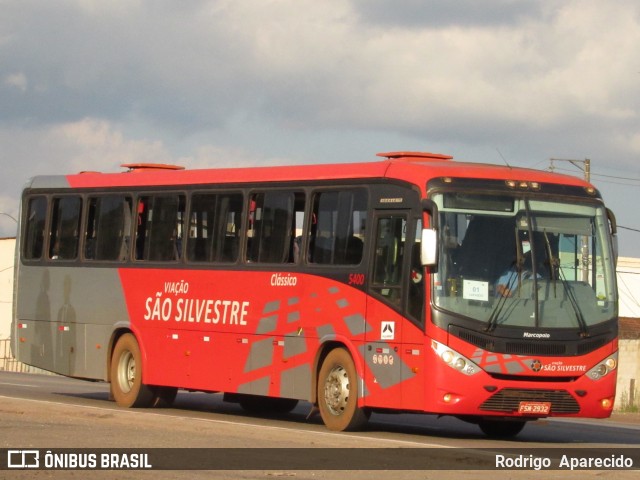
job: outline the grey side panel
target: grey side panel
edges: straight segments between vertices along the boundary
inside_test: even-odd
[[[29,332],[15,331],[17,336],[22,336],[29,341],[17,342],[17,359],[31,365],[66,375],[100,379],[106,379],[106,358],[109,339],[115,322],[130,323],[118,271],[114,268],[32,267],[22,265],[20,269],[16,300],[16,322],[28,325],[33,329]]]
[[[270,383],[270,377],[267,376],[251,382],[241,385],[238,390],[238,393],[258,395],[262,395],[264,396],[268,395]]]
[[[411,378],[415,375],[406,364],[400,355],[394,352],[394,348],[385,342],[374,342],[360,347],[360,353],[365,360],[368,368],[372,373],[377,383],[384,389],[394,386],[405,380]],[[374,353],[379,349],[387,353],[381,354]]]
[[[282,372],[281,377],[281,383],[280,396],[286,398],[292,398],[310,401],[311,399],[311,387],[312,383],[311,378],[311,369],[308,364],[304,364],[297,367]]]
[[[307,343],[306,338],[298,336],[295,331],[284,338],[284,343],[283,358],[288,359],[307,352]]]
[[[245,373],[272,365],[273,363],[274,350],[273,339],[270,337],[263,340],[256,341],[251,345],[251,349],[244,371]]]

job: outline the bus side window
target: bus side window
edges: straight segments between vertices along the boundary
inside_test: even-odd
[[[187,259],[192,262],[220,262],[235,263],[238,257],[239,245],[239,233],[241,222],[243,199],[243,195],[239,193],[227,194],[193,194],[191,201],[191,208],[189,214],[189,219],[187,245]]]
[[[242,219],[243,205],[243,194],[230,194],[221,196],[218,207],[218,226],[217,231],[219,236],[220,252],[219,261],[226,262],[236,262],[239,254],[240,238],[240,231]]]
[[[91,260],[100,260],[121,261],[126,260],[128,248],[128,239],[130,234],[131,210],[131,198],[123,195],[107,195],[98,197],[89,198],[88,205],[88,218],[85,236],[85,258]]]
[[[402,300],[403,272],[404,253],[406,238],[407,222],[405,216],[394,215],[386,217],[380,217],[377,224],[375,252],[373,267],[373,277],[372,290],[382,296],[388,301],[399,307]]]
[[[407,307],[408,313],[422,324],[424,320],[425,292],[425,269],[422,265],[421,260],[421,246],[422,220],[417,218],[415,231],[416,233],[414,243],[412,247],[410,263],[410,279],[408,293],[408,303]]]
[[[138,202],[138,225],[136,237],[136,252],[135,256],[137,260],[160,261],[174,261],[181,258],[184,213],[185,215],[185,197],[181,195],[155,195],[141,197]]]
[[[321,192],[314,195],[313,216],[314,221],[309,242],[310,262],[317,264],[342,265],[355,265],[360,264],[363,256],[367,208],[367,194],[364,189]]]
[[[50,236],[49,254],[49,258],[53,260],[71,260],[76,258],[78,253],[79,235],[82,201],[79,196],[66,196],[53,199],[52,220]]]
[[[217,200],[217,195],[213,194],[194,194],[191,199],[188,228],[187,249],[187,260],[194,262],[212,261],[214,259],[215,249],[214,229],[215,219],[215,208]]]
[[[137,221],[134,258],[136,260],[141,260],[145,259],[145,250],[146,238],[148,237],[147,226],[148,208],[147,206],[150,201],[150,197],[142,197],[138,199],[137,208]]]
[[[25,223],[25,236],[23,254],[24,258],[28,260],[37,260],[42,258],[44,243],[44,236],[45,222],[47,210],[47,198],[43,196],[38,196],[29,199],[27,210],[27,215]]]
[[[297,228],[296,224],[300,219],[300,213],[304,212],[304,194],[291,192],[276,191],[252,194],[250,202],[250,224],[247,233],[247,261],[262,263],[289,263],[295,261],[295,238],[301,231],[301,225]]]

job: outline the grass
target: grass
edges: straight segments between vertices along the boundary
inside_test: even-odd
[[[639,398],[637,389],[631,397],[628,391],[624,390],[620,397],[620,408],[616,410],[621,413],[636,413],[640,412],[640,407],[638,403]]]

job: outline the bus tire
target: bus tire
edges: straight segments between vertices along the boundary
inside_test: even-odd
[[[478,425],[482,431],[487,437],[501,439],[505,439],[514,437],[520,433],[526,424],[526,421],[492,420],[485,419],[479,421]]]
[[[111,389],[115,402],[122,407],[146,407],[150,406],[154,398],[154,394],[153,389],[142,382],[142,358],[137,340],[132,334],[126,333],[119,338],[113,351],[111,363]]]
[[[368,412],[358,406],[358,378],[354,363],[348,351],[343,348],[335,348],[329,352],[322,364],[318,377],[317,391],[318,405],[322,419],[327,428],[334,431],[352,431],[362,429],[368,421]]]

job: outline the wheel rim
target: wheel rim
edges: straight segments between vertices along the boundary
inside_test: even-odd
[[[338,365],[331,370],[326,378],[324,391],[325,403],[330,413],[337,416],[343,414],[347,406],[349,398],[350,384],[348,374],[344,366]]]
[[[131,352],[127,351],[122,354],[119,361],[118,370],[118,382],[123,393],[128,393],[134,385],[136,373],[136,363],[135,358]]]

